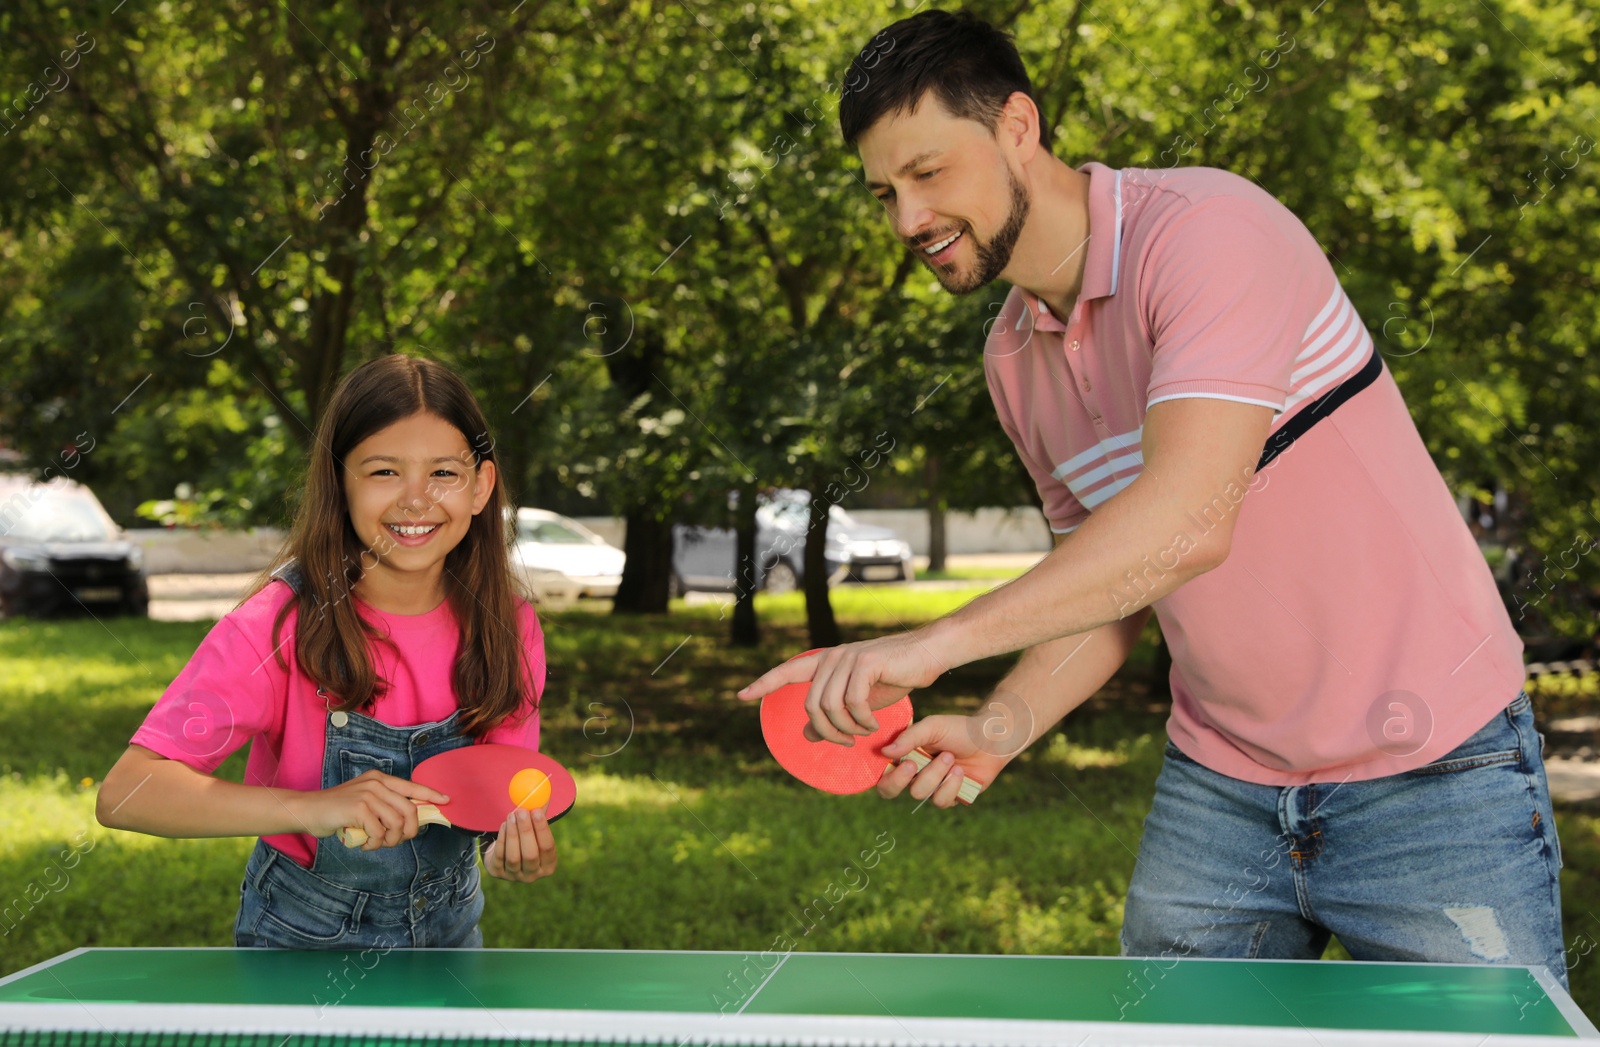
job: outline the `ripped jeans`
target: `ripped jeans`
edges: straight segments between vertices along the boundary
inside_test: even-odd
[[[1462,745],[1439,760],[1407,773],[1366,781],[1278,787],[1247,783],[1210,771],[1169,744],[1129,889],[1121,938],[1123,955],[1299,959],[1320,957],[1334,933],[1356,960],[1544,965],[1565,986],[1567,982],[1558,876],[1561,856],[1531,702],[1523,693]]]

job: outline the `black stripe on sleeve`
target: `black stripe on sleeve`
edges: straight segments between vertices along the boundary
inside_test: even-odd
[[[1357,372],[1311,403],[1271,435],[1266,442],[1256,468],[1258,473],[1319,422],[1330,415],[1341,405],[1374,382],[1383,371],[1381,356],[1375,348],[1366,364]]]

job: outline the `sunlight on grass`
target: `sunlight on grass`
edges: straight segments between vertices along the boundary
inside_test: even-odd
[[[32,698],[58,694],[65,689],[84,692],[102,692],[116,688],[147,686],[151,677],[135,665],[119,665],[102,661],[86,661],[81,658],[63,655],[35,657],[7,657],[7,691],[17,697]]]
[[[918,580],[931,581],[942,581],[963,580],[997,582],[1017,577],[1024,573],[1024,569],[1013,567],[975,567],[949,567],[940,571],[924,571],[917,575]]]
[[[1600,696],[1600,672],[1590,672],[1581,673],[1552,673],[1530,678],[1525,688],[1531,696],[1574,697],[1580,696],[1591,697]]]
[[[1119,746],[1119,750],[1113,750],[1071,743],[1064,734],[1057,734],[1049,738],[1046,748],[1040,755],[1042,762],[1065,766],[1078,770],[1119,767],[1127,763],[1130,758],[1125,746]]]
[[[1084,941],[1095,941],[1102,951],[1115,952],[1118,948],[1114,928],[1120,926],[1122,903],[1121,889],[1111,893],[1100,883],[1066,889],[1046,905],[1027,900],[1013,879],[1000,880],[985,892],[964,894],[958,902],[969,919],[992,929],[1003,953],[1055,953]]]
[[[918,625],[942,616],[970,602],[993,587],[983,585],[951,590],[920,590],[888,585],[840,585],[831,590],[830,602],[840,623],[880,623],[885,631]],[[779,595],[758,594],[756,598],[758,612],[762,620],[778,624],[802,624],[805,620],[805,596],[797,591]]]
[[[680,798],[692,805],[700,797],[702,790],[691,789],[676,783],[669,783],[670,791],[659,782],[651,779],[613,775],[597,770],[572,774],[583,806],[608,806],[632,809],[641,808],[664,808],[674,806]]]
[[[890,584],[876,585],[847,584],[830,589],[830,603],[839,622],[855,625],[875,625],[884,632],[925,623],[949,613],[993,588],[993,584],[975,582],[972,586],[945,590],[925,590]],[[758,593],[755,598],[758,616],[763,625],[776,626],[805,625],[805,597],[802,591],[780,594]],[[723,623],[733,614],[733,595],[728,594],[714,602],[687,603],[681,600],[673,601],[673,613],[687,619],[709,620]]]
[[[69,780],[65,774],[25,777],[17,772],[0,777],[0,859],[31,851],[44,844],[64,844],[73,839],[78,830],[89,829],[96,835],[104,833],[94,818],[95,789],[92,784]]]

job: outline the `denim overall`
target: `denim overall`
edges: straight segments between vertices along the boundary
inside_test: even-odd
[[[481,947],[482,937],[478,924],[483,908],[475,835],[442,826],[421,826],[417,836],[394,847],[366,851],[344,847],[335,836],[320,839],[309,870],[259,839],[247,864],[235,928],[236,946],[323,949],[418,947]],[[474,739],[458,732],[459,709],[444,720],[412,727],[393,727],[356,712],[328,711],[320,788],[333,788],[371,769],[409,779],[416,765],[429,757],[471,744]]]

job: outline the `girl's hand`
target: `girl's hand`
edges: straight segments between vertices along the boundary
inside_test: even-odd
[[[878,782],[877,791],[883,798],[893,798],[908,790],[915,800],[931,800],[935,807],[949,808],[956,805],[958,792],[964,779],[970,776],[988,787],[1016,754],[1011,745],[986,738],[984,730],[992,722],[980,716],[933,715],[916,722],[881,750],[887,757],[900,758],[918,746],[934,756],[933,761],[920,771],[909,761],[892,766]]]
[[[517,809],[507,819],[494,842],[489,845],[484,855],[484,866],[490,876],[518,882],[531,882],[553,874],[558,866],[555,842],[543,807],[531,812],[525,809]]]
[[[297,817],[307,833],[320,838],[330,836],[347,827],[358,827],[369,837],[360,849],[366,851],[395,846],[416,836],[419,828],[415,801],[438,804],[448,802],[448,796],[418,783],[372,769],[343,784],[329,789],[302,793]]]

